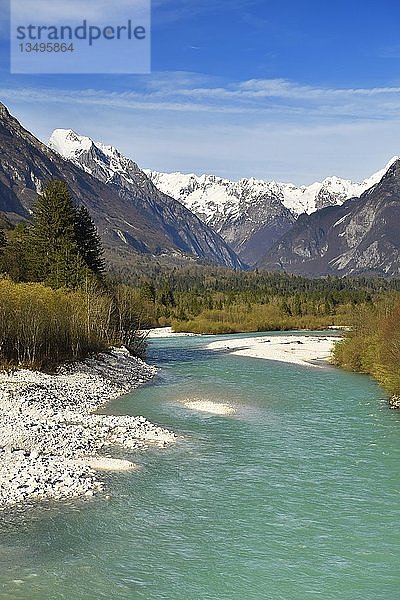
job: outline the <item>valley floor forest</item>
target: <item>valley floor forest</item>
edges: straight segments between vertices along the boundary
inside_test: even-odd
[[[140,331],[149,327],[172,325],[174,331],[207,334],[308,329],[321,330],[334,326],[350,326],[344,340],[335,345],[334,362],[340,367],[373,375],[393,396],[400,395],[400,281],[377,278],[326,277],[311,279],[298,276],[257,271],[239,271],[216,266],[189,263],[178,266],[147,270],[145,265],[124,281],[105,264],[101,242],[93,220],[85,207],[76,207],[65,182],[52,180],[38,197],[31,221],[11,224],[4,215],[0,219],[0,360],[3,367],[24,367],[53,370],[61,363],[80,359],[113,346],[124,345],[134,354],[143,355],[146,341]]]

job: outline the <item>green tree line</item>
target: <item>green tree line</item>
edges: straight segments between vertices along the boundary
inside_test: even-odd
[[[198,333],[219,333],[299,329],[319,329],[336,325],[347,325],[360,307],[372,306],[379,297],[399,288],[399,282],[376,279],[357,279],[330,277],[311,279],[283,274],[230,271],[218,268],[191,268],[175,269],[167,275],[142,280],[139,289],[141,297],[146,301],[150,319],[154,325],[172,325],[174,330]]]

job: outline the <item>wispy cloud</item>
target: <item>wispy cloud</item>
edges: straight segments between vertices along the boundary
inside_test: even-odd
[[[169,101],[156,94],[141,94],[134,92],[124,92],[120,93],[91,90],[79,91],[23,88],[18,90],[17,94],[15,89],[9,88],[0,89],[0,94],[4,99],[13,100],[17,96],[19,101],[42,102],[75,105],[95,106],[116,109],[125,109],[150,111],[196,112],[233,114],[242,113],[257,112],[256,110],[237,106],[211,106],[202,102]]]
[[[143,110],[149,112],[203,112],[213,114],[242,114],[255,115],[261,118],[270,118],[276,114],[280,119],[285,115],[289,118],[293,115],[301,115],[305,118],[334,119],[352,118],[358,120],[369,119],[392,119],[398,117],[400,106],[400,87],[342,88],[327,88],[304,85],[282,79],[254,79],[225,85],[216,78],[200,74],[179,72],[154,74],[135,78],[135,89],[118,91],[97,90],[91,89],[67,90],[36,88],[22,88],[17,91],[19,97],[33,102],[38,101],[102,106],[112,108]],[[16,92],[14,88],[0,88],[0,92],[4,98],[15,97]]]
[[[133,77],[124,82],[132,88],[118,91],[91,89],[67,89],[0,86],[0,95],[22,121],[45,142],[53,128],[66,127],[116,146],[143,166],[166,171],[176,170],[214,173],[233,178],[252,176],[306,183],[333,174],[354,179],[362,179],[385,164],[391,155],[399,154],[400,124],[400,87],[342,88],[315,87],[280,79],[255,79],[228,84],[219,78],[183,72]]]
[[[154,23],[155,27],[168,27],[173,23],[197,19],[202,16],[207,15],[208,18],[212,18],[219,14],[239,13],[241,20],[246,20],[251,14],[251,10],[257,6],[257,0],[156,0],[152,0]],[[258,16],[258,24],[265,21]]]
[[[391,45],[382,47],[377,53],[379,58],[393,59],[397,59],[400,58],[400,44],[393,44]]]

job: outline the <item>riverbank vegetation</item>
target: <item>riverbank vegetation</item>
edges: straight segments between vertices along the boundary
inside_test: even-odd
[[[337,344],[334,350],[334,360],[337,365],[348,370],[370,374],[393,396],[400,396],[400,299],[399,294],[389,294],[379,300],[372,305],[362,307],[355,313],[351,324],[352,328],[346,335],[345,339]]]
[[[31,223],[21,223],[12,229],[10,224],[3,220],[4,231],[0,234],[0,263],[2,275],[0,282],[0,364],[6,367],[22,366],[52,371],[60,363],[81,359],[115,345],[125,345],[133,354],[141,354],[144,347],[144,339],[138,332],[140,325],[140,311],[135,314],[134,292],[121,285],[110,286],[104,274],[103,250],[94,223],[85,207],[75,207],[66,185],[59,181],[52,181],[38,198]]]
[[[78,290],[53,289],[40,283],[15,283],[8,279],[1,279],[0,284],[0,360],[2,365],[11,368],[17,366],[51,371],[58,365],[65,362],[78,360],[107,349],[112,346],[125,346],[135,355],[141,354],[144,347],[144,338],[137,330],[137,316],[132,314],[132,306],[124,303],[119,287],[114,294],[104,292],[93,286]]]

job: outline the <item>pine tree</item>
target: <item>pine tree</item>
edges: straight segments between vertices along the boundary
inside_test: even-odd
[[[5,245],[0,249],[0,253],[2,265],[2,270],[10,276],[15,282],[24,281],[30,281],[32,278],[32,271],[33,253],[30,244],[29,225],[25,222],[19,222],[13,229],[8,231]]]
[[[39,197],[36,204],[32,232],[32,242],[37,280],[44,281],[53,287],[77,287],[83,282],[87,274],[84,261],[81,257],[76,239],[75,228],[77,210],[75,208],[67,186],[65,182],[54,180],[49,183]]]
[[[76,213],[75,228],[75,235],[79,251],[88,268],[96,274],[101,275],[104,271],[105,268],[103,255],[104,251],[99,237],[97,229],[86,207],[80,206]]]
[[[143,281],[141,285],[140,286],[140,294],[143,299],[148,300],[153,303],[155,303],[156,299],[156,290],[153,282]]]

